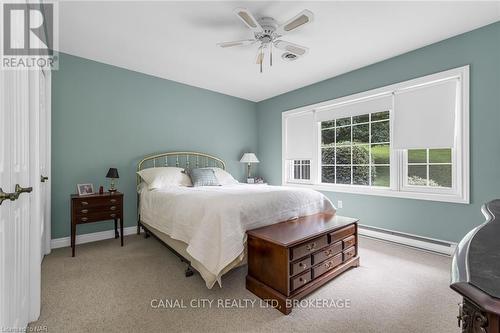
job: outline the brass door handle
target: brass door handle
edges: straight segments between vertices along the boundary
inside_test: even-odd
[[[17,199],[15,197],[16,193],[7,193],[3,192],[2,188],[0,188],[0,206],[5,200],[9,200],[13,201]]]
[[[5,193],[0,187],[0,204],[4,202],[3,201],[8,199],[9,200],[13,201],[17,200],[22,193],[28,193],[32,192],[32,187],[23,188],[18,184],[16,184],[14,193]]]
[[[40,178],[40,180],[42,183],[47,181],[49,178],[46,176],[41,175]]]
[[[20,194],[25,193],[31,193],[33,189],[32,187],[28,187],[24,188],[22,187],[18,184],[16,184],[15,189],[15,191],[17,195],[18,198]]]

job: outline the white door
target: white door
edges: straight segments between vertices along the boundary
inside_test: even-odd
[[[51,237],[50,212],[50,202],[51,192],[50,181],[51,177],[50,172],[50,151],[51,143],[50,132],[51,110],[50,105],[51,97],[51,72],[49,71],[40,73],[39,80],[39,148],[40,154],[39,159],[40,189],[40,193],[39,197],[40,203],[40,216],[41,238],[41,256],[49,254],[51,249],[50,244]]]
[[[12,193],[8,200],[4,200],[0,206],[0,327],[13,330],[25,328],[28,322],[38,319],[40,308],[41,229],[39,220],[40,202],[39,197],[40,193],[39,162],[40,149],[39,142],[39,102],[38,77],[40,73],[32,71],[0,71],[1,92],[0,107],[0,186],[4,193]]]

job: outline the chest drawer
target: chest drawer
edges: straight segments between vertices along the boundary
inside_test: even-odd
[[[352,225],[348,226],[339,230],[330,233],[330,242],[333,243],[341,240],[349,236],[354,234],[356,229],[355,226],[356,225]]]
[[[301,287],[307,283],[311,281],[311,272],[310,270],[296,277],[292,278],[291,279],[291,291],[295,290]]]
[[[291,249],[291,259],[293,260],[298,259],[318,250],[328,245],[328,240],[327,235],[323,235],[312,240],[296,246]]]
[[[318,252],[313,255],[313,263],[316,264],[321,262],[329,258],[330,258],[339,253],[342,252],[342,242],[338,242]]]
[[[311,267],[311,257],[305,257],[307,258],[300,260],[302,261],[296,262],[291,264],[291,271],[290,275],[293,276],[305,271]]]
[[[101,207],[104,206],[111,206],[116,205],[114,206],[121,205],[122,203],[122,197],[120,196],[104,196],[102,197],[101,197],[78,198],[78,200],[73,200],[73,204],[76,209],[81,208]]]
[[[351,247],[355,245],[356,241],[356,237],[353,235],[346,238],[342,241],[343,245],[343,249],[346,249]]]
[[[342,263],[342,253],[340,253],[329,259],[327,260],[318,265],[313,268],[313,278],[315,278],[334,268]]]
[[[343,261],[346,261],[354,257],[355,257],[356,253],[356,249],[355,247],[351,247],[343,252]]]

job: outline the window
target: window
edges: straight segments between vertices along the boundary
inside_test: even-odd
[[[448,148],[443,149],[412,149],[407,151],[407,185],[412,186],[438,187],[447,188],[452,188],[452,178],[452,149]]]
[[[390,136],[389,111],[383,111],[321,122],[321,183],[390,187]]]
[[[289,162],[289,170],[288,174],[290,178],[289,179],[289,180],[294,181],[306,181],[310,180],[311,176],[311,161],[309,160],[292,160],[290,161]]]
[[[469,67],[458,68],[362,93],[288,111],[283,113],[283,185],[289,183],[298,186],[307,186],[322,190],[463,203],[469,203],[469,134],[468,123]]]

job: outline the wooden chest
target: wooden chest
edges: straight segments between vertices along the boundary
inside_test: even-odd
[[[246,280],[246,288],[261,298],[268,300],[276,300],[278,310],[285,314],[289,314],[292,309],[293,298],[299,300],[349,268],[359,266],[358,245],[357,219],[328,214],[317,214],[248,231],[248,274]]]

